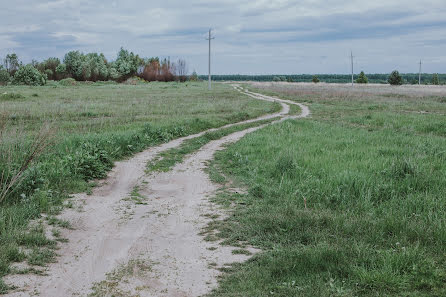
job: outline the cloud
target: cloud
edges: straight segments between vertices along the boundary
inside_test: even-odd
[[[213,69],[218,73],[343,73],[349,72],[348,53],[353,50],[357,59],[356,66],[368,72],[390,72],[394,67],[402,71],[417,71],[412,65],[421,58],[426,60],[425,71],[444,72],[446,64],[446,7],[443,0],[417,1],[413,0],[377,1],[301,0],[222,0],[218,1],[198,0],[185,1],[175,0],[168,1],[118,0],[111,1],[83,0],[56,0],[50,1],[16,0],[13,5],[0,9],[0,56],[15,50],[23,60],[42,59],[52,56],[62,57],[68,50],[95,51],[103,52],[109,59],[114,59],[119,48],[123,46],[144,56],[169,56],[173,59],[184,58],[189,62],[189,68],[205,74],[207,67],[207,43],[205,39],[208,28],[212,27],[216,38],[213,42]]]

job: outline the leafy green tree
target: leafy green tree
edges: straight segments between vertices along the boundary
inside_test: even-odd
[[[273,79],[274,82],[278,82],[281,81],[281,78],[277,76],[274,76]]]
[[[319,83],[320,81],[317,75],[313,75],[312,80],[313,83]]]
[[[0,85],[6,85],[10,80],[10,76],[9,72],[0,65]]]
[[[47,79],[46,75],[38,71],[35,67],[30,64],[24,66],[22,66],[16,71],[14,75],[13,82],[15,84],[19,84],[30,85],[34,86],[45,85],[47,80]]]
[[[362,70],[359,76],[356,80],[356,83],[361,84],[366,84],[368,83],[368,79],[363,71]]]
[[[48,79],[52,79],[54,75],[54,72],[50,69],[45,69],[45,70],[44,72]]]
[[[59,59],[54,57],[51,57],[36,66],[33,67],[37,68],[40,72],[47,74],[48,78],[48,79],[52,80],[56,79],[56,69],[59,64],[60,64],[60,60]]]
[[[401,85],[403,84],[403,80],[401,76],[397,70],[394,70],[390,75],[388,79],[389,84],[392,85]]]
[[[105,80],[109,79],[110,75],[110,71],[108,63],[103,54],[94,53],[90,53],[85,55],[77,51],[73,51],[66,54],[64,60],[67,75],[81,81],[92,81]]]
[[[21,64],[19,60],[17,55],[14,53],[7,55],[4,60],[4,66],[10,75],[12,77],[19,68]]]
[[[119,75],[119,80],[124,80],[137,74],[138,70],[140,66],[144,65],[144,61],[132,52],[130,52],[121,47],[116,60],[113,67],[114,67]]]
[[[82,54],[78,51],[70,51],[65,55],[64,59],[64,63],[66,66],[66,72],[72,77],[77,80],[82,80],[83,76],[83,54]]]
[[[439,85],[439,78],[437,73],[434,73],[432,77],[432,84],[435,85]]]
[[[65,78],[67,77],[67,73],[66,64],[62,64],[64,63],[60,64],[56,67],[56,72],[55,70],[56,75],[56,79],[60,80]]]

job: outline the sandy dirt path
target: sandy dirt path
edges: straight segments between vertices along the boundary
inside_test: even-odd
[[[175,166],[170,172],[145,175],[146,164],[160,152],[178,146],[185,140],[203,135],[207,131],[178,139],[144,151],[125,161],[118,162],[105,180],[90,195],[78,194],[72,199],[77,206],[63,211],[59,218],[70,221],[74,230],[62,230],[62,235],[70,241],[59,245],[57,261],[46,268],[46,275],[12,275],[5,277],[5,281],[20,288],[7,296],[87,296],[94,293],[98,296],[200,296],[209,292],[217,285],[218,267],[223,267],[227,264],[246,260],[249,256],[232,254],[233,248],[220,245],[216,242],[205,241],[200,232],[211,221],[210,216],[223,213],[207,199],[219,188],[210,181],[204,170],[206,161],[211,160],[214,153],[225,145],[237,141],[247,134],[265,126],[263,125],[234,133],[205,145],[197,152],[186,157],[184,162]],[[246,91],[237,85],[233,85],[237,90],[257,99],[278,102],[283,106],[279,113],[267,115],[244,123],[279,117],[280,121],[291,118],[307,117],[310,109],[301,104]],[[288,116],[290,103],[299,105],[302,111],[300,115]],[[129,197],[132,191],[138,194],[135,200]]]

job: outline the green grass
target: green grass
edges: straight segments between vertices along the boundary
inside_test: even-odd
[[[278,118],[273,119],[263,120],[244,124],[236,125],[210,132],[207,132],[201,136],[186,140],[177,148],[173,148],[162,152],[153,160],[147,165],[147,172],[166,172],[172,169],[177,164],[182,162],[185,156],[199,150],[203,146],[213,140],[219,139],[232,133],[272,122]]]
[[[225,244],[247,243],[264,250],[246,263],[233,265],[211,296],[446,296],[446,140],[443,127],[436,127],[438,113],[444,113],[446,107],[439,106],[438,96],[427,95],[415,98],[410,95],[384,96],[375,94],[310,92],[303,90],[264,89],[263,92],[298,101],[307,101],[312,111],[312,118],[285,122],[265,128],[248,135],[239,142],[229,146],[227,150],[218,152],[210,170],[221,171],[226,178],[248,187],[248,194],[226,192],[217,196],[215,201],[230,208],[232,212],[226,220],[213,222],[211,226],[219,232],[213,235],[223,239]],[[381,125],[367,119],[359,124],[356,120],[368,114],[383,121]],[[407,110],[417,111],[422,110],[435,113],[406,114]],[[433,130],[422,130],[429,125],[436,126]]]
[[[263,114],[278,111],[279,105],[252,99],[235,91],[228,85],[216,84],[213,91],[207,91],[205,83],[193,83],[151,83],[134,85],[95,83],[81,83],[74,86],[65,86],[55,83],[42,87],[10,86],[0,87],[0,128],[0,171],[5,174],[7,181],[19,169],[24,153],[29,147],[32,139],[38,135],[43,123],[49,123],[55,134],[51,145],[32,165],[25,173],[25,178],[0,206],[0,278],[11,272],[10,264],[15,260],[5,255],[11,249],[23,250],[32,249],[25,259],[29,264],[39,265],[52,259],[51,250],[56,242],[46,239],[42,230],[29,229],[29,221],[40,218],[42,213],[48,214],[50,224],[61,227],[69,227],[65,222],[54,219],[64,205],[73,205],[67,200],[72,192],[91,191],[91,180],[105,177],[115,161],[128,157],[147,148],[170,140],[227,124],[257,117]],[[0,280],[0,291],[6,288]]]

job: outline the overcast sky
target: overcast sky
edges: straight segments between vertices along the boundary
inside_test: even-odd
[[[351,49],[355,57],[355,70],[370,73],[386,73],[396,69],[402,72],[418,72],[418,60],[423,59],[425,72],[446,72],[446,0],[377,0],[369,1],[305,0],[301,1],[277,0],[187,0],[128,0],[124,1],[68,0],[40,1],[22,0],[0,0],[0,57],[15,51],[24,62],[30,62],[32,58],[39,60],[52,56],[62,58],[65,53],[71,50],[79,50],[85,52],[102,52],[112,61],[121,46],[145,57],[158,56],[174,59],[183,58],[188,62],[189,70],[203,74],[207,73],[207,50],[206,32],[210,26],[214,29],[213,52],[213,72],[220,74],[257,74],[346,73],[350,72],[349,55]]]

